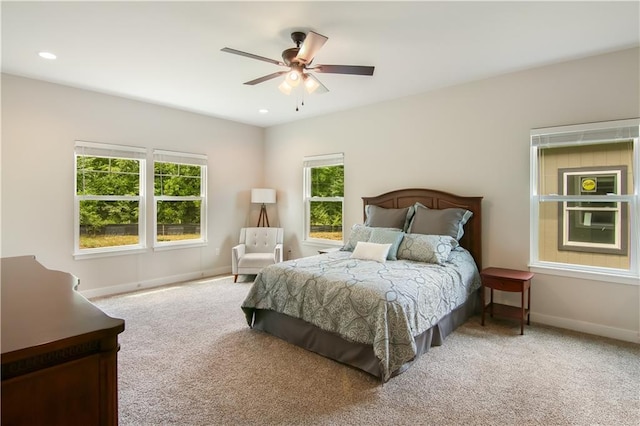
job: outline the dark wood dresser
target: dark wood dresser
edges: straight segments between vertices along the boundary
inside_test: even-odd
[[[118,335],[124,330],[124,321],[107,315],[76,291],[78,280],[71,274],[47,269],[32,256],[2,258],[1,269],[1,420],[2,426],[17,425],[118,425],[117,369]]]

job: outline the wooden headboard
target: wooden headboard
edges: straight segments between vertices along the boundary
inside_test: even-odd
[[[483,197],[472,197],[460,196],[436,190],[428,189],[413,188],[393,191],[373,197],[362,197],[363,203],[363,209],[368,205],[374,205],[386,208],[402,208],[411,206],[418,202],[431,209],[463,208],[473,212],[473,216],[469,220],[464,227],[465,233],[460,241],[460,245],[468,250],[474,258],[479,270],[482,266],[482,217],[481,202]]]

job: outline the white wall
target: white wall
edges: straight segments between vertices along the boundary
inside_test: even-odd
[[[2,75],[2,190],[1,241],[2,257],[33,255],[47,268],[71,272],[80,278],[82,293],[91,296],[152,286],[208,275],[230,272],[230,251],[237,240],[240,228],[246,225],[253,210],[249,202],[249,188],[263,185],[264,129],[122,98],[9,75]],[[190,248],[155,252],[151,249],[141,254],[79,260],[73,260],[74,193],[74,140],[81,140],[198,153],[208,155],[208,246],[200,248]],[[215,256],[216,248],[220,248],[220,256]]]
[[[278,213],[281,225],[286,229],[286,249],[292,249],[292,257],[314,254],[318,248],[302,244],[302,156],[345,152],[345,218],[347,226],[362,222],[362,196],[374,196],[391,190],[410,187],[427,187],[469,196],[483,196],[483,266],[491,266],[526,269],[529,257],[529,132],[533,128],[640,117],[639,49],[632,49],[515,73],[370,106],[269,128],[266,132],[266,185],[278,189]],[[640,286],[574,279],[538,274],[533,282],[531,320],[637,342],[640,326]]]

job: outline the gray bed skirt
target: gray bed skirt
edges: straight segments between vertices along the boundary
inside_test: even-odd
[[[288,342],[339,362],[357,368],[373,375],[382,380],[383,376],[379,361],[375,356],[371,345],[349,341],[344,339],[335,333],[323,330],[303,320],[269,310],[255,309],[253,317],[252,328],[259,330],[280,338]],[[431,346],[440,346],[446,337],[471,316],[479,311],[480,299],[477,291],[466,302],[446,316],[434,327],[415,337],[417,352],[416,357],[402,366],[391,374],[392,377],[404,372],[419,356],[428,351]]]

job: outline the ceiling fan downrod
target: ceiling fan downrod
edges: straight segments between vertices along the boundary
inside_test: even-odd
[[[302,32],[291,32],[291,37],[293,41],[296,45],[299,48],[306,38],[306,33]]]

